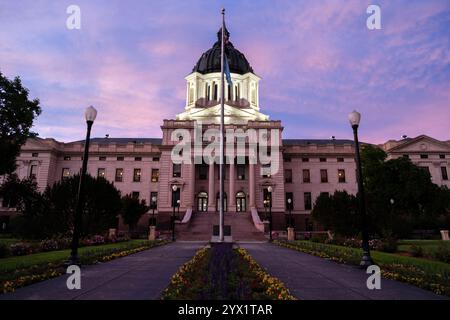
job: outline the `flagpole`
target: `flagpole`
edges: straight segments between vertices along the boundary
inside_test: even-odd
[[[220,193],[219,220],[219,242],[224,242],[224,234],[223,230],[224,224],[224,97],[225,93],[224,78],[224,61],[225,55],[224,51],[225,47],[224,43],[225,37],[225,10],[223,7],[222,12],[222,18],[221,51],[221,104],[220,127],[220,158],[219,167],[220,171],[219,175],[220,179]]]

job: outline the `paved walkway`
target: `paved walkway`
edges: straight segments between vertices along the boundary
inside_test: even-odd
[[[201,243],[178,243],[165,245],[147,250],[106,263],[82,267],[81,290],[67,290],[66,281],[69,275],[64,275],[57,278],[35,284],[19,289],[13,293],[0,295],[0,299],[31,299],[35,300],[44,299],[64,300],[81,299],[94,300],[101,299],[128,300],[159,299],[161,293],[167,286],[171,277],[181,265],[192,258],[196,250],[205,245]]]
[[[381,299],[394,300],[405,299],[409,300],[420,299],[446,299],[433,293],[407,284],[381,278],[381,290],[369,290],[366,286],[366,282],[369,275],[357,267],[340,264],[324,259],[267,243],[264,244],[241,244],[240,246],[248,250],[255,260],[272,275],[280,279],[289,289],[292,294],[299,299],[306,300],[316,300],[337,299],[342,300]]]

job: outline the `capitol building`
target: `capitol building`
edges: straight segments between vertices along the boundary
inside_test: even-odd
[[[356,168],[353,140],[329,139],[309,139],[303,136],[296,139],[283,139],[283,122],[271,119],[258,100],[265,93],[260,90],[260,80],[247,58],[229,40],[225,45],[233,85],[226,84],[224,97],[220,96],[221,73],[220,52],[220,36],[212,47],[201,55],[190,74],[186,78],[186,103],[183,110],[172,119],[163,120],[161,137],[151,138],[131,138],[109,137],[91,139],[88,173],[93,176],[103,177],[113,183],[122,195],[131,194],[146,201],[147,205],[155,209],[159,230],[168,229],[174,203],[179,203],[177,230],[180,238],[192,240],[210,238],[213,224],[218,224],[219,186],[219,164],[193,160],[189,163],[173,163],[171,156],[172,149],[180,141],[174,141],[172,135],[175,130],[183,129],[194,134],[196,124],[201,123],[202,129],[219,128],[222,97],[225,102],[225,129],[246,131],[266,129],[280,132],[279,136],[269,136],[269,140],[277,138],[277,170],[270,174],[264,173],[263,164],[250,161],[246,150],[242,161],[227,160],[225,167],[225,225],[231,225],[233,239],[241,240],[263,239],[267,231],[266,213],[268,209],[266,200],[270,198],[274,230],[286,231],[286,217],[290,211],[294,218],[297,232],[320,230],[319,226],[309,217],[316,198],[322,193],[332,194],[337,190],[344,190],[352,194],[357,193]],[[24,145],[17,160],[17,173],[20,178],[35,177],[40,191],[59,180],[80,172],[84,147],[84,140],[65,143],[51,139],[31,138]],[[414,163],[429,170],[434,184],[450,186],[448,172],[450,168],[450,141],[441,141],[422,135],[417,137],[390,141],[378,146],[388,154],[388,158],[407,157]],[[141,230],[146,230],[153,210],[143,216],[139,224]],[[0,214],[5,222],[12,211],[2,207]],[[129,229],[119,220],[118,230]]]

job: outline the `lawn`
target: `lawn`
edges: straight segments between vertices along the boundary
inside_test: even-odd
[[[0,259],[0,294],[13,291],[17,288],[58,276],[65,273],[64,263],[69,256],[71,250],[67,249],[33,254],[22,256],[11,257]],[[132,254],[157,246],[168,243],[165,241],[130,240],[129,241],[103,245],[83,247],[79,249],[79,254],[80,262],[84,265],[92,264],[100,262],[105,262]]]
[[[412,253],[411,247],[413,246],[422,247],[423,251],[425,255],[433,255],[437,250],[439,246],[444,246],[448,248],[446,249],[450,249],[450,241],[434,240],[403,240],[399,241],[398,251],[401,252],[405,252]]]
[[[15,270],[21,268],[25,268],[41,264],[45,264],[49,263],[56,264],[63,262],[70,256],[70,249],[66,249],[64,250],[60,250],[33,254],[22,256],[17,256],[0,259],[0,273]],[[83,247],[79,248],[79,254],[80,256],[88,254],[88,255],[99,251],[115,249],[119,250],[131,247],[139,246],[149,241],[144,240],[131,240],[129,241],[109,244],[94,246]]]

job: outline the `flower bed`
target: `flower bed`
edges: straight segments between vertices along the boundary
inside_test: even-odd
[[[372,251],[372,257],[377,265],[381,267],[382,276],[388,279],[404,282],[432,291],[437,294],[450,296],[450,265],[444,263],[419,259],[381,252]],[[288,242],[284,241],[275,241],[274,243],[281,246],[341,263],[359,265],[363,250],[354,248],[303,241]]]
[[[24,268],[19,268],[12,271],[10,270],[0,271],[0,293],[11,292],[18,288],[34,283],[59,276],[65,273],[64,263],[65,259],[59,259],[59,261],[50,263],[40,263]],[[129,255],[157,246],[168,243],[165,241],[136,241],[116,248],[103,248],[99,247],[90,249],[80,254],[80,262],[84,265],[95,264],[95,263],[111,261],[111,260]],[[69,252],[63,251],[67,259]]]
[[[256,263],[250,255],[243,249],[230,250],[228,253],[215,255],[212,253],[212,249],[203,248],[198,251],[192,260],[183,265],[175,275],[173,276],[169,285],[164,291],[161,298],[165,300],[174,299],[185,299],[194,300],[231,299],[236,300],[240,299],[249,300],[267,299],[274,300],[291,300],[295,299],[278,279],[271,276]]]
[[[62,250],[70,248],[72,238],[62,237],[51,239],[47,239],[40,241],[20,241],[7,245],[8,244],[3,244],[0,251],[0,258],[4,258],[10,256],[20,256],[43,252]],[[107,238],[101,235],[93,235],[93,236],[84,238],[80,240],[80,247],[93,246],[110,243],[114,243],[128,241],[129,237],[116,237],[112,239]]]

